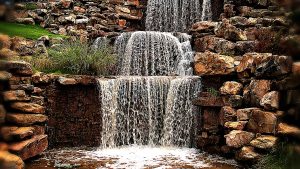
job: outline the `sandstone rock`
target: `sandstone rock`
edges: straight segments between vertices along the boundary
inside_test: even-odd
[[[202,33],[211,32],[213,31],[217,24],[217,22],[205,21],[200,21],[202,22],[198,22],[192,25],[192,29],[189,31],[193,32],[197,32]]]
[[[70,6],[73,4],[73,0],[60,0],[59,2],[63,8],[67,9],[71,7]]]
[[[13,59],[13,58],[18,56],[18,53],[16,52],[6,48],[2,48],[1,50],[0,48],[0,59]]]
[[[260,156],[259,154],[255,152],[254,148],[249,146],[244,146],[246,147],[243,147],[240,151],[236,153],[236,159],[240,160],[241,161],[254,161],[258,160]]]
[[[32,76],[32,82],[36,84],[43,83],[49,83],[50,81],[50,79],[48,75],[44,73],[40,72],[38,72],[33,75]]]
[[[5,123],[6,113],[6,111],[3,105],[0,105],[0,125],[4,123]]]
[[[35,23],[33,19],[34,18],[17,18],[16,21],[18,23],[25,24],[34,25]]]
[[[256,50],[258,43],[258,41],[237,41],[236,43],[235,50],[235,54],[240,55],[244,55],[245,53],[254,52],[252,51],[257,51],[257,48]]]
[[[11,45],[10,37],[8,35],[0,34],[0,42],[1,46],[0,47],[8,49],[10,49]]]
[[[252,106],[260,106],[260,102],[263,97],[271,90],[271,81],[267,80],[252,80],[250,83],[250,85],[248,87],[244,88],[244,94],[243,92],[244,97],[244,101],[248,104]]]
[[[3,169],[24,169],[25,167],[25,165],[21,158],[17,156],[6,151],[0,151],[0,168]]]
[[[224,38],[228,40],[235,41],[242,41],[247,40],[247,36],[246,36],[245,32],[238,28],[230,24],[229,20],[225,19],[223,19],[216,27],[214,31],[217,36],[220,37]]]
[[[274,113],[270,112],[265,112],[261,110],[253,110],[250,116],[249,123],[248,121],[247,128],[248,130],[253,132],[256,133],[275,133],[275,130],[277,122],[277,118]]]
[[[236,122],[226,122],[224,126],[229,129],[234,130],[243,130],[245,127],[247,123],[247,121],[238,121]]]
[[[260,105],[265,108],[263,109],[270,110],[275,110],[279,109],[279,92],[277,91],[273,91],[271,92],[270,92],[264,95],[260,102]]]
[[[203,123],[202,125],[204,130],[207,131],[211,131],[209,132],[216,131],[218,128],[219,121],[218,116],[218,111],[212,108],[208,108],[210,107],[206,108],[203,108],[202,111],[203,119]]]
[[[142,19],[142,18],[138,16],[134,16],[130,14],[122,13],[120,14],[119,15],[119,16],[121,19],[134,20],[138,21]]]
[[[8,113],[6,116],[6,120],[9,122],[22,126],[29,126],[33,124],[46,122],[48,119],[48,117],[44,115],[40,114],[20,114],[12,113]]]
[[[73,85],[77,84],[77,82],[74,78],[70,78],[62,77],[62,76],[58,78],[58,82],[63,85]]]
[[[278,134],[289,136],[295,137],[299,139],[300,139],[300,128],[299,128],[295,126],[290,125],[285,123],[279,123],[277,130],[278,130]]]
[[[45,113],[45,109],[44,107],[37,104],[30,103],[20,102],[16,102],[11,104],[11,108],[16,109],[14,110],[19,110],[23,112],[32,113]]]
[[[214,96],[207,92],[202,92],[199,98],[194,100],[193,103],[193,104],[205,107],[221,107],[225,106],[236,107],[240,107],[242,104],[242,100],[243,100],[241,96],[237,95],[218,96]]]
[[[1,135],[4,140],[9,142],[12,141],[19,141],[24,139],[25,138],[34,134],[34,128],[32,127],[2,127],[1,130]]]
[[[226,144],[231,147],[238,148],[242,147],[242,146],[246,145],[252,141],[255,136],[253,133],[239,130],[234,130],[229,133],[230,134],[225,135],[226,140]]]
[[[3,95],[4,101],[29,101],[30,99],[31,98],[27,96],[24,90],[17,90],[13,91],[9,91],[3,92]]]
[[[294,75],[298,75],[299,77],[300,73],[300,62],[294,62],[292,67],[292,71]]]
[[[44,106],[44,97],[40,96],[31,96],[31,100],[30,98],[31,103],[37,104],[43,106]]]
[[[247,108],[243,109],[238,109],[237,112],[237,119],[238,121],[242,121],[249,120],[250,117],[252,112],[255,110],[261,110],[258,108]]]
[[[194,69],[197,75],[226,75],[234,72],[234,60],[233,58],[229,56],[221,55],[206,51],[208,52],[202,53],[197,53],[194,60],[195,60],[195,64]]]
[[[21,84],[17,85],[10,85],[10,89],[13,90],[21,90],[30,91],[30,92],[34,90],[34,86],[30,84]]]
[[[33,71],[31,65],[29,63],[20,61],[3,61],[1,62],[0,63],[0,67],[4,67],[6,70],[7,71],[11,73],[16,74],[27,76],[31,76],[33,73]]]
[[[5,71],[0,71],[0,81],[6,81],[12,77],[13,76],[9,73]]]
[[[38,135],[31,138],[31,139],[9,145],[9,150],[14,153],[21,157],[24,160],[35,156],[40,154],[47,149],[48,145],[47,135]]]
[[[254,148],[265,149],[269,149],[274,148],[274,147],[276,143],[278,138],[273,136],[264,135],[259,137],[258,137],[250,142],[251,146],[256,147]]]
[[[196,52],[204,52],[207,50],[225,55],[234,55],[235,53],[236,44],[232,42],[225,39],[214,36],[210,35],[212,36],[205,36],[201,38],[196,38],[194,44]]]
[[[240,94],[243,87],[244,86],[240,83],[232,81],[228,81],[227,83],[226,81],[220,89],[220,93],[224,95],[236,95]]]
[[[34,54],[34,50],[33,50],[35,45],[35,41],[27,39],[20,37],[13,37],[15,38],[11,38],[11,42],[12,42],[11,46],[11,50],[18,52],[20,56],[25,56],[32,55]]]
[[[232,121],[236,121],[237,117],[237,114],[235,109],[231,107],[227,106],[223,106],[225,107],[222,107],[219,115],[220,126],[221,124],[222,126],[227,122]]]

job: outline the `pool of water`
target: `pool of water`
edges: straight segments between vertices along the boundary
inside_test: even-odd
[[[229,160],[221,157],[208,154],[195,149],[186,148],[164,147],[133,146],[132,146],[126,147],[108,149],[84,148],[74,148],[54,149],[44,152],[40,158],[31,160],[26,162],[26,169],[38,169],[45,168],[49,169],[60,168],[69,168],[96,169],[170,169],[187,168],[210,169],[235,169],[240,168],[235,160]]]

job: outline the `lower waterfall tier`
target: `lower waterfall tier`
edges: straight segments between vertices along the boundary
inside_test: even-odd
[[[102,147],[113,147],[132,144],[143,145],[183,146],[187,147],[192,146],[195,133],[195,123],[197,108],[192,105],[192,100],[197,93],[201,90],[201,82],[199,77],[190,76],[182,77],[158,76],[147,77],[143,76],[123,76],[112,79],[98,79],[99,95],[99,101],[101,102],[102,122],[102,128],[101,132],[102,140]]]

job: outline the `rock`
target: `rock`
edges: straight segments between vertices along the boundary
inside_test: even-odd
[[[10,89],[13,90],[23,90],[32,92],[34,90],[34,86],[30,84],[20,84],[18,85],[10,85]]]
[[[217,37],[213,35],[208,35],[210,36],[205,36],[201,38],[196,38],[194,42],[194,44],[196,52],[204,52],[207,50],[225,55],[234,55],[235,53],[236,44],[232,42],[222,38]]]
[[[122,13],[120,13],[119,16],[121,19],[131,20],[135,20],[138,21],[142,19],[142,17],[138,16],[134,16],[130,14]]]
[[[86,24],[90,21],[89,20],[88,18],[85,18],[81,19],[77,19],[75,20],[75,24]]]
[[[234,60],[233,58],[229,56],[221,55],[206,51],[208,52],[202,53],[196,53],[195,60],[194,58],[195,63],[194,68],[196,75],[226,75],[230,74],[234,72]]]
[[[30,98],[31,103],[37,104],[43,106],[44,106],[45,102],[44,104],[44,97],[40,96],[31,96],[31,100]]]
[[[9,122],[22,126],[29,126],[33,124],[46,122],[48,119],[48,117],[44,115],[40,114],[20,114],[12,113],[8,113],[6,116],[6,120]]]
[[[34,25],[35,23],[33,18],[17,18],[16,21],[18,23],[25,24]]]
[[[279,123],[277,130],[278,130],[278,134],[289,136],[290,136],[300,139],[300,128],[299,128],[295,126],[289,125],[285,123]]]
[[[240,151],[236,153],[236,159],[242,161],[255,161],[259,159],[260,157],[260,155],[259,154],[255,152],[254,148],[250,146],[247,146],[243,147]]]
[[[228,146],[236,148],[239,148],[250,143],[254,138],[256,136],[253,133],[239,130],[234,130],[229,133],[230,134],[225,135],[226,143]]]
[[[16,102],[11,104],[11,108],[16,109],[14,110],[19,110],[23,112],[30,113],[45,113],[45,109],[44,107],[37,104],[30,103],[20,102]]]
[[[38,72],[33,75],[32,76],[32,82],[36,84],[47,83],[51,82],[50,81],[50,79],[48,75],[47,74],[40,72]]]
[[[73,0],[60,0],[59,2],[63,8],[67,9],[70,8],[73,3]]]
[[[234,130],[243,130],[245,127],[247,123],[247,121],[238,121],[236,122],[226,122],[224,126],[229,129]]]
[[[47,135],[38,135],[31,138],[31,139],[20,142],[14,143],[10,145],[9,146],[9,150],[14,153],[21,157],[24,160],[36,156],[40,154],[47,149],[48,145]]]
[[[0,67],[4,67],[6,70],[7,71],[14,74],[22,75],[26,76],[30,76],[34,73],[33,72],[31,65],[29,63],[21,61],[1,61],[0,63]]]
[[[31,98],[27,96],[24,90],[16,90],[12,91],[7,91],[3,92],[3,95],[4,101],[29,101],[30,99]]]
[[[34,135],[34,128],[32,127],[2,127],[1,130],[1,135],[4,140],[8,142],[13,141],[18,141],[22,140],[27,137]]]
[[[237,119],[238,121],[242,121],[249,120],[250,117],[252,112],[255,110],[261,110],[258,108],[247,108],[243,109],[238,109],[237,112]]]
[[[12,77],[13,76],[9,73],[5,71],[0,71],[0,81],[6,81]]]
[[[192,29],[189,31],[194,32],[204,33],[209,32],[213,32],[214,28],[217,26],[217,22],[206,21],[202,21],[200,22],[195,23],[192,25]]]
[[[3,169],[24,169],[25,167],[25,165],[22,159],[19,157],[6,151],[0,151],[0,168]]]
[[[224,95],[236,95],[240,94],[243,88],[243,85],[240,83],[232,81],[228,81],[227,83],[226,81],[220,89],[220,93]]]
[[[250,116],[249,123],[248,121],[247,127],[248,131],[250,131],[256,133],[265,133],[269,134],[275,133],[275,131],[277,123],[277,118],[274,113],[270,112],[265,112],[261,110],[253,110]]]
[[[271,90],[271,81],[267,80],[251,80],[250,84],[248,87],[244,88],[244,92],[243,94],[245,103],[252,106],[260,106],[260,102],[265,95],[266,94]]]
[[[116,6],[116,10],[119,12],[127,13],[130,14],[131,12],[129,8],[120,6]]]
[[[80,13],[84,13],[87,11],[85,9],[79,6],[74,6],[73,10],[76,12]]]
[[[258,43],[258,41],[237,41],[236,43],[235,50],[235,54],[238,55],[244,55],[245,53],[254,52],[252,51],[257,51],[257,48],[256,50]]]
[[[193,103],[195,105],[206,107],[221,107],[225,106],[234,107],[240,107],[242,104],[242,100],[243,100],[241,96],[237,95],[216,96],[209,94],[211,93],[206,92],[202,92],[200,95],[200,97],[194,100]]]
[[[3,105],[0,105],[0,125],[4,123],[5,123],[6,113],[6,111]]]
[[[19,55],[22,56],[26,56],[33,55],[34,53],[34,51],[35,41],[27,39],[20,37],[13,37],[15,38],[11,38],[11,42],[12,42],[11,46],[11,50],[18,52]]]
[[[203,124],[200,125],[204,126],[201,128],[206,131],[210,131],[210,132],[218,130],[219,119],[218,118],[218,111],[209,107],[206,107],[202,109],[202,112]]]
[[[264,95],[260,102],[260,105],[266,110],[275,110],[279,109],[279,92],[277,91],[274,91],[270,92]]]
[[[237,117],[237,114],[235,109],[231,107],[227,106],[224,106],[223,108],[222,106],[219,116],[220,125],[225,126],[223,125],[227,122],[233,121],[236,121]]]
[[[8,59],[9,60],[13,59],[13,58],[18,56],[18,53],[9,49],[5,48],[1,48],[3,49],[0,49],[0,58],[3,59]]]
[[[265,135],[263,136],[258,137],[250,142],[251,146],[252,146],[256,148],[263,149],[269,149],[274,148],[277,142],[278,138],[273,136],[272,136]]]
[[[9,36],[8,35],[0,34],[0,44],[1,44],[0,48],[3,48],[10,49],[11,45],[11,41]]]
[[[216,27],[214,31],[216,35],[216,36],[225,38],[225,39],[233,41],[245,41],[247,40],[247,36],[246,36],[245,32],[238,28],[237,28],[229,23],[229,20],[225,19],[223,19]]]
[[[300,73],[300,62],[294,62],[292,68],[293,75],[298,75],[299,77]]]
[[[69,78],[63,77],[62,76],[58,78],[58,82],[63,85],[73,85],[77,84],[77,83],[76,79],[72,78]]]

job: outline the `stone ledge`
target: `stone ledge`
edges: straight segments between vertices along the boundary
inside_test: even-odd
[[[211,94],[207,92],[201,92],[200,97],[194,100],[193,99],[193,104],[198,106],[209,107],[222,107],[226,106],[235,107],[240,107],[242,104],[242,96],[238,95],[234,95],[218,96],[214,96]]]
[[[7,122],[8,122],[21,126],[29,126],[33,124],[46,122],[48,119],[48,117],[44,115],[40,114],[25,114],[11,113],[7,113],[6,118]]]

